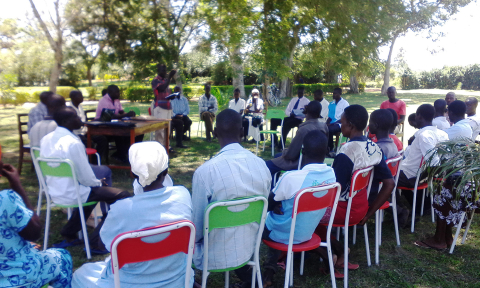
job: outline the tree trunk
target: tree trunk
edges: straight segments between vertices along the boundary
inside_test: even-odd
[[[359,84],[357,79],[355,73],[352,73],[350,76],[350,89],[351,93],[356,94],[360,93],[359,92],[359,87],[358,89]]]
[[[292,80],[288,77],[283,77],[280,83],[280,98],[292,97],[292,89],[293,85]],[[293,64],[293,61],[294,53],[296,45],[293,45],[293,46],[290,52],[290,56],[286,63],[288,67],[292,68]]]
[[[50,79],[49,88],[51,92],[56,93],[56,89],[61,72],[62,67],[61,67],[63,59],[63,55],[60,49],[60,52],[57,47],[57,49],[55,52],[55,61],[51,72]]]
[[[91,67],[93,66],[87,65],[87,78],[90,88],[92,85],[92,80]]]
[[[381,91],[382,95],[386,95],[387,94],[387,90],[390,85],[390,71],[391,61],[393,50],[394,45],[397,37],[397,35],[395,35],[392,40],[386,64],[385,66],[384,83]]]
[[[244,73],[243,62],[241,56],[240,47],[235,47],[237,48],[229,49],[229,57],[231,65],[233,69],[233,77],[232,82],[234,88],[236,88],[240,89],[240,97],[242,98],[246,98],[244,84]]]

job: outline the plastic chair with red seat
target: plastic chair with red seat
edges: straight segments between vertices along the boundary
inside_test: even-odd
[[[266,245],[274,249],[287,252],[286,271],[284,287],[293,286],[293,252],[302,252],[301,257],[300,275],[303,275],[304,259],[304,252],[312,250],[321,246],[327,248],[329,260],[330,271],[334,271],[331,247],[331,238],[330,236],[334,218],[340,194],[341,187],[339,183],[330,184],[306,188],[298,191],[295,197],[292,214],[292,220],[290,230],[289,241],[288,245],[272,241],[262,240]],[[320,210],[328,207],[333,207],[327,230],[326,238],[326,243],[322,242],[320,237],[314,233],[309,241],[298,244],[293,244],[296,220],[298,213]],[[331,274],[332,287],[336,287],[334,272]],[[324,195],[318,195],[323,192],[327,193]]]
[[[98,154],[96,149],[90,148],[86,148],[86,153],[89,157],[91,155],[96,155],[97,161],[97,165],[100,166],[101,164],[100,155]]]
[[[111,245],[112,268],[114,275],[115,288],[120,288],[120,281],[119,270],[126,264],[149,261],[166,257],[182,252],[187,254],[187,259],[185,281],[185,287],[190,287],[191,270],[195,239],[195,228],[193,223],[186,220],[167,224],[123,233],[115,237]],[[143,238],[166,233],[167,237],[157,242],[151,243],[144,242]]]

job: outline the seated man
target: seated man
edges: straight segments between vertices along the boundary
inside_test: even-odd
[[[122,233],[170,223],[178,221],[192,219],[192,204],[190,194],[186,188],[182,186],[164,187],[164,180],[168,172],[168,158],[165,148],[155,141],[137,143],[131,146],[129,152],[129,158],[132,165],[132,171],[143,189],[141,193],[129,198],[118,201],[110,207],[109,215],[100,231],[101,239],[109,252],[115,237]],[[184,287],[187,256],[183,253],[178,253],[167,257],[150,261],[125,265],[120,271],[121,287],[141,288],[154,287],[169,287],[173,288]],[[114,279],[110,256],[104,261],[85,264],[75,271],[73,278],[72,286],[80,288],[87,287],[114,287]],[[194,274],[192,270],[190,284],[193,285]]]
[[[43,120],[36,123],[30,130],[29,136],[30,142],[30,147],[40,147],[40,142],[43,137],[57,128],[57,125],[53,119],[53,114],[59,110],[65,107],[65,100],[61,95],[53,94],[48,98],[47,107],[49,113]]]
[[[457,100],[456,95],[454,92],[448,92],[445,97],[445,100],[447,104],[447,108],[453,101]],[[447,121],[452,125],[453,123],[449,120],[448,115],[448,113],[444,113],[446,114]]]
[[[405,102],[401,100],[396,98],[396,93],[397,95],[396,89],[393,85],[387,89],[387,94],[388,98],[389,99],[381,103],[380,108],[381,109],[386,109],[390,108],[394,110],[397,114],[398,118],[397,123],[397,125],[404,123],[406,116],[406,106]]]
[[[386,110],[390,112],[393,118],[392,117],[391,125],[388,131],[389,135],[387,136],[394,141],[393,142],[396,146],[399,152],[403,150],[403,144],[400,140],[394,133],[394,132],[397,127],[397,120],[398,118],[396,113],[395,110],[391,109],[392,108],[388,108],[384,110]],[[373,141],[371,142],[377,143],[378,140],[376,135],[368,128],[368,137]],[[381,114],[384,115],[386,114]],[[389,116],[384,116],[387,117]]]
[[[0,258],[2,262],[1,266],[0,287],[42,287],[47,284],[52,287],[57,288],[71,288],[72,272],[73,268],[72,263],[72,259],[68,251],[61,249],[52,248],[42,251],[29,241],[35,241],[41,236],[42,228],[39,218],[35,212],[26,193],[21,184],[19,175],[15,168],[9,164],[3,164],[0,159],[0,176],[4,176],[10,184],[11,189],[0,191],[0,214],[3,215],[0,224],[0,230],[2,231],[1,250],[1,254]]]
[[[413,113],[408,116],[408,121],[409,125],[415,129],[418,129],[416,122],[416,113]],[[410,146],[415,138],[416,131],[415,133],[412,137],[411,136],[407,142],[408,144],[408,146]],[[406,152],[408,148],[407,146],[407,149],[405,149]]]
[[[470,120],[470,125],[472,129],[472,139],[475,141],[477,137],[480,133],[480,118],[476,114],[476,109],[478,105],[478,100],[474,97],[468,97],[465,102],[467,109],[466,111],[467,115],[467,119]]]
[[[198,102],[199,108],[200,119],[205,122],[206,138],[207,142],[211,142],[211,135],[213,131],[213,123],[215,119],[215,114],[218,110],[218,106],[216,98],[210,94],[211,88],[210,84],[204,84],[205,94],[200,97]]]
[[[180,87],[176,86],[174,90],[175,93],[179,93],[178,96],[171,100],[171,104],[173,113],[172,120],[172,125],[176,132],[176,147],[181,148],[189,148],[183,145],[182,141],[185,140],[187,141],[190,140],[186,135],[187,131],[189,131],[191,126],[192,122],[188,116],[190,110],[187,98],[184,97],[181,93]]]
[[[74,165],[79,188],[80,197],[83,202],[98,201],[103,201],[108,204],[112,204],[117,200],[131,196],[128,192],[120,189],[111,187],[111,172],[109,168],[105,166],[89,165],[85,149],[85,147],[81,141],[72,131],[81,128],[83,124],[73,108],[69,107],[65,107],[54,114],[54,119],[58,126],[54,131],[48,134],[42,139],[40,147],[40,156],[47,158],[55,158],[68,159],[72,161]],[[54,203],[69,205],[78,204],[77,199],[77,193],[73,182],[73,178],[62,178],[47,176],[46,181],[50,197]],[[81,230],[81,222],[78,208],[76,208],[68,222],[62,229],[61,235],[66,239],[53,247],[62,248],[81,244],[84,242],[77,239],[77,232]],[[99,238],[98,233],[102,225],[103,220],[95,229],[90,238],[91,250],[93,254],[101,254],[108,253]],[[83,207],[85,218],[88,218],[95,206],[93,205]],[[102,220],[108,215],[104,214]]]
[[[246,106],[246,103],[244,99],[240,98],[240,89],[236,88],[234,91],[234,98],[231,100],[229,102],[228,108],[234,110],[242,116],[244,115],[244,111]],[[244,143],[246,140],[246,138],[248,134],[249,120],[244,118],[242,120],[242,125],[244,129]]]
[[[49,91],[45,91],[40,94],[40,102],[34,107],[30,110],[28,116],[27,131],[28,135],[30,133],[30,129],[38,122],[42,121],[48,114],[47,104],[49,99],[54,93]]]
[[[120,96],[120,91],[117,85],[111,85],[107,87],[107,93],[99,100],[98,105],[96,109],[96,120],[101,119],[102,113],[105,110],[110,110],[114,113],[111,114],[112,119],[121,119],[127,117],[135,117],[135,111],[130,111],[126,114],[119,100]],[[114,140],[116,144],[117,151],[110,156],[120,162],[124,163],[128,163],[127,155],[130,144],[130,137],[119,136],[106,137]],[[135,142],[139,142],[143,140],[143,134],[135,137]]]
[[[218,138],[221,149],[217,155],[200,166],[194,173],[192,185],[193,221],[196,228],[196,241],[194,258],[194,263],[197,269],[203,269],[204,251],[203,247],[204,221],[205,208],[212,202],[224,200],[230,200],[241,197],[260,195],[268,197],[270,189],[271,176],[263,160],[244,148],[239,144],[242,138],[243,132],[240,115],[233,110],[227,109],[219,112],[214,133]],[[253,254],[255,240],[259,227],[258,223],[253,223],[237,228],[216,229],[209,234],[209,270],[237,267],[250,260]],[[235,270],[238,277],[245,283],[251,283],[251,270],[248,265]]]
[[[87,122],[85,113],[81,104],[84,99],[82,92],[79,90],[74,90],[70,92],[70,96],[71,102],[68,106],[72,107],[77,113],[83,123]],[[106,137],[102,135],[92,135],[91,139],[96,145],[95,147],[97,151],[102,158],[107,156],[108,145],[108,141]],[[87,146],[87,139],[86,135],[87,131],[87,127],[82,125],[82,128],[74,131],[74,134],[78,136],[81,140],[84,145]]]
[[[321,105],[321,112],[319,120],[321,122],[326,122],[328,118],[329,110],[328,111],[329,102],[324,98],[323,91],[320,89],[314,91],[314,100],[320,103]]]
[[[335,88],[333,92],[333,101],[329,104],[328,108],[329,112],[328,117],[326,124],[328,125],[329,133],[329,142],[328,146],[330,151],[333,151],[334,147],[333,140],[334,135],[341,132],[341,116],[343,113],[345,108],[349,106],[349,104],[346,100],[341,97],[342,93],[341,88]]]
[[[449,104],[448,115],[451,122],[454,123],[451,127],[445,130],[448,135],[448,139],[451,140],[465,138],[472,139],[472,129],[470,125],[470,119],[465,119],[466,107],[464,101],[456,100]]]
[[[292,128],[297,127],[301,124],[304,118],[303,110],[306,105],[310,102],[304,95],[304,86],[299,86],[297,92],[297,97],[293,97],[290,101],[285,111],[286,116],[283,120],[282,134],[283,142],[286,146],[286,139],[289,133]],[[277,128],[281,123],[281,119],[271,119],[271,130],[277,130]],[[278,143],[277,137],[275,135],[274,140],[280,150],[283,149],[282,143]]]
[[[447,103],[445,100],[441,99],[437,99],[434,103],[435,115],[433,120],[432,121],[432,125],[436,127],[441,130],[445,131],[446,129],[450,128],[450,124],[446,117],[445,118],[445,113],[447,113]]]
[[[422,161],[430,156],[428,153],[437,143],[449,140],[448,139],[448,134],[445,132],[432,125],[432,121],[435,113],[435,110],[433,106],[429,104],[421,104],[416,112],[415,124],[420,130],[415,133],[415,138],[412,143],[405,152],[405,157],[401,164],[398,182],[398,187],[414,187],[418,170]],[[402,193],[402,197],[406,197],[411,206],[413,203],[413,191],[403,191],[406,193]],[[419,211],[421,204],[422,193],[417,193],[417,205],[416,210]],[[430,203],[424,207],[429,211],[430,207]],[[407,207],[403,207],[403,209],[407,209]]]
[[[263,114],[264,104],[263,100],[259,98],[259,91],[253,88],[251,98],[248,99],[246,103],[245,116],[250,116],[243,119],[247,121],[247,128],[246,133],[247,131],[246,137],[252,136],[252,143],[259,141],[263,141],[265,136],[259,132],[263,130],[263,123],[264,119]]]
[[[303,139],[305,135],[312,131],[319,131],[323,133],[328,137],[328,129],[325,123],[318,121],[320,115],[321,107],[320,103],[316,101],[311,101],[305,108],[304,113],[306,113],[306,121],[300,125],[297,132],[288,149],[283,150],[282,153],[276,154],[277,157],[265,162],[272,175],[272,180],[276,173],[283,170],[286,171],[298,169],[298,163],[302,149]]]

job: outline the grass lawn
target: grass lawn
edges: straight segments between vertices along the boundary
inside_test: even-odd
[[[350,245],[352,252],[350,258],[352,263],[360,263],[360,270],[349,272],[349,280],[351,287],[480,287],[480,259],[479,255],[480,235],[479,221],[474,220],[465,245],[458,245],[453,255],[443,252],[421,249],[413,245],[414,241],[434,232],[435,225],[431,223],[429,215],[422,217],[416,225],[414,235],[406,229],[400,231],[401,247],[396,247],[392,218],[387,214],[383,227],[383,239],[380,249],[380,266],[367,267],[363,231],[358,230],[357,245]],[[194,170],[219,151],[219,142],[208,143],[201,137],[197,137],[198,117],[198,109],[197,102],[191,100],[192,140],[184,143],[191,148],[182,150],[170,159],[169,173],[177,185],[182,185],[191,191],[191,182]],[[18,136],[16,118],[16,113],[25,113],[29,110],[21,107],[10,108],[0,108],[0,141],[3,153],[3,161],[17,166],[18,156]],[[294,283],[295,287],[331,287],[329,276],[324,276],[319,273],[320,262],[317,256],[311,254],[307,257],[304,275],[299,275],[299,261],[295,261]],[[387,98],[377,93],[363,93],[359,95],[344,95],[350,104],[362,104],[370,112],[376,109]],[[29,163],[24,163],[22,174],[22,183],[35,207],[38,195],[38,181]],[[420,103],[433,103],[435,99],[444,98],[444,94],[400,94],[399,98],[408,98],[407,105],[413,112]],[[51,219],[50,245],[62,239],[59,232],[67,218],[60,209],[54,208]],[[132,192],[132,180],[126,170],[113,170],[114,186],[127,189]],[[82,247],[68,248],[73,257],[75,269],[88,261]],[[224,287],[224,278],[222,273],[212,273],[209,278],[208,287]],[[369,237],[372,262],[374,262],[374,227],[372,219],[369,225]],[[139,108],[142,114],[146,114],[149,104],[133,103],[123,103],[125,110],[134,106]],[[264,159],[271,159],[270,141],[264,151],[258,155]],[[280,271],[275,278],[278,287],[283,287],[284,272]],[[8,188],[8,184],[4,178],[0,178],[0,189]],[[255,144],[241,144],[246,148],[255,152]],[[94,256],[91,261],[102,261],[105,256]],[[405,141],[414,130],[407,127]],[[284,109],[289,100],[285,98],[280,108]],[[231,272],[232,284],[239,280]],[[44,222],[45,210],[44,205],[40,219]],[[201,278],[201,272],[196,271],[197,283]],[[266,248],[262,247],[261,256],[265,258]],[[90,109],[95,107],[86,105],[85,109]],[[337,281],[337,285],[343,285],[342,281]],[[43,244],[43,237],[37,241]],[[331,96],[327,96],[327,100],[331,101]],[[144,138],[149,140],[149,134]]]

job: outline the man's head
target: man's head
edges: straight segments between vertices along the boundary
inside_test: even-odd
[[[108,93],[108,90],[107,89],[103,89],[101,93],[103,97],[104,96]]]
[[[297,94],[299,98],[302,98],[304,95],[304,90],[305,90],[304,86],[299,86],[297,90]]]
[[[370,116],[369,125],[369,132],[373,134],[375,134],[388,135],[390,129],[392,124],[393,120],[392,114],[386,109],[379,109],[374,111],[373,111]],[[377,136],[378,139],[378,135]]]
[[[112,100],[116,100],[120,98],[120,91],[118,86],[114,85],[109,85],[107,88],[107,92],[110,97]]]
[[[451,92],[447,93],[445,97],[445,101],[447,102],[447,105],[450,105],[453,101],[457,100],[456,97],[455,93],[454,92]]]
[[[341,128],[342,134],[349,139],[352,132],[361,132],[366,128],[368,120],[368,112],[363,106],[355,104],[356,105],[351,105],[347,107],[342,115],[341,120]]]
[[[251,93],[253,99],[254,98],[258,98],[259,96],[259,90],[255,88],[254,88]]]
[[[323,94],[323,90],[319,89],[318,89],[314,91],[314,100],[320,102],[324,99]]]
[[[57,124],[59,127],[63,127],[71,131],[78,129],[80,129],[83,125],[82,121],[81,120],[78,116],[75,110],[71,107],[63,107],[55,112],[53,115],[54,120]]]
[[[467,109],[467,115],[470,116],[476,115],[476,109],[478,105],[478,101],[476,97],[468,97],[465,102]]]
[[[180,94],[179,92],[181,92],[181,88],[179,86],[175,86],[174,89],[174,93],[179,93],[177,97],[176,95],[176,98],[179,99],[181,95]]]
[[[435,113],[435,110],[433,106],[429,104],[421,104],[417,109],[416,113],[415,122],[416,128],[420,129],[432,125],[432,121],[434,117]]]
[[[165,78],[166,74],[166,65],[164,64],[157,64],[157,73],[160,77]]]
[[[320,115],[322,108],[320,102],[316,101],[311,101],[306,105],[303,113],[306,114],[306,119],[308,120],[313,119],[317,119],[321,116]]]
[[[342,89],[337,87],[337,89],[336,87],[333,91],[333,100],[337,101],[340,100],[342,93]]]
[[[234,97],[235,99],[239,99],[240,95],[240,89],[238,88],[237,87],[234,91]]]
[[[325,156],[328,151],[328,137],[324,133],[319,130],[314,130],[309,132],[304,136],[303,141],[303,154],[301,166],[304,166],[313,163],[324,163]]]
[[[213,134],[217,137],[222,148],[227,145],[233,143],[240,143],[243,134],[242,119],[240,114],[234,110],[230,109],[225,109],[217,115],[216,124]]]
[[[53,94],[48,100],[47,104],[46,104],[49,115],[53,116],[54,113],[62,108],[63,108],[67,105],[65,105],[65,100],[62,96],[55,94]]]
[[[395,110],[391,108],[387,108],[386,110],[387,110],[391,113],[393,118],[392,119],[392,125],[390,126],[389,133],[394,133],[395,129],[398,124],[398,115]]]
[[[416,113],[413,113],[408,116],[408,121],[409,125],[413,127],[414,128],[418,128],[416,122]]]
[[[54,96],[54,93],[50,91],[45,91],[41,93],[39,97],[42,104],[47,105],[47,103],[49,99],[53,94]]]
[[[69,95],[72,103],[75,107],[78,107],[83,101],[84,100],[82,92],[78,90],[72,90]]]
[[[393,102],[396,98],[396,88],[394,86],[390,86],[387,90],[387,95],[389,99],[389,101]]]
[[[455,123],[465,118],[466,108],[467,110],[466,105],[463,101],[458,100],[452,101],[448,107],[448,113],[450,121],[454,122]]]
[[[435,117],[444,116],[445,112],[447,112],[447,103],[445,100],[441,99],[437,99],[434,103],[435,115]]]
[[[211,85],[207,83],[207,84],[204,85],[204,88],[205,94],[209,95],[211,90]]]

